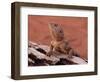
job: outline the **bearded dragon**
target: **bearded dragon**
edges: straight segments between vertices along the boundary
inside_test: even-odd
[[[66,40],[65,39],[64,32],[62,28],[60,27],[62,26],[54,23],[49,23],[50,35],[51,33],[52,40],[50,46],[50,48],[49,53],[48,51],[46,55],[48,56],[55,55],[59,55],[64,54],[68,55],[68,58],[72,58],[73,55],[77,54],[69,44],[70,43]]]

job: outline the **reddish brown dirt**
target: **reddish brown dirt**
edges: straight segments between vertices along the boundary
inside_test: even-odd
[[[63,29],[65,34],[65,39],[66,37],[67,41],[68,39],[71,45],[82,57],[87,59],[87,22],[88,22],[86,17],[62,17],[58,16],[60,17],[54,16],[41,16],[29,15],[28,18],[28,33],[29,41],[31,41],[41,44],[50,45],[51,38],[49,30],[48,23],[56,23],[61,25]]]

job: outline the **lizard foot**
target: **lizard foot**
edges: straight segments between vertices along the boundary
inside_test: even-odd
[[[50,51],[45,54],[50,57],[52,54],[52,52]]]

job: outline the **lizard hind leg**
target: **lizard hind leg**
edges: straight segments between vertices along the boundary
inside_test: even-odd
[[[80,54],[75,51],[74,50],[73,56],[80,57]]]
[[[71,49],[68,54],[68,58],[73,58],[74,53],[73,49]]]
[[[80,57],[80,56],[77,52],[72,49],[69,51],[69,56],[67,57],[72,58],[72,56]]]

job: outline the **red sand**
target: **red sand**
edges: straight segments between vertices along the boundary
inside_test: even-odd
[[[87,32],[87,23],[88,21],[86,17],[62,17],[58,16],[60,17],[54,16],[39,16],[29,15],[28,18],[28,33],[29,41],[31,41],[42,44],[49,45],[50,45],[51,38],[49,30],[48,23],[54,22],[53,23],[61,24],[62,27],[64,31],[65,37],[68,41],[69,39],[69,41],[71,45],[82,57],[87,59],[87,35],[88,37]]]

